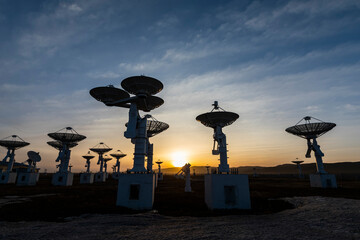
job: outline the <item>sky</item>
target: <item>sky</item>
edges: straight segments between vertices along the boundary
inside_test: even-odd
[[[40,152],[42,159],[38,166],[50,172],[55,171],[57,151],[45,143],[51,140],[46,134],[70,126],[87,138],[72,150],[71,163],[75,171],[85,171],[85,161],[81,156],[98,143],[103,142],[115,150],[119,149],[128,155],[121,162],[121,169],[131,168],[134,146],[123,134],[128,117],[128,108],[108,107],[89,96],[90,89],[111,84],[119,88],[122,79],[136,75],[145,75],[159,79],[165,87],[157,96],[163,98],[165,103],[150,113],[153,117],[170,125],[168,130],[150,139],[154,146],[154,159],[164,161],[163,167],[172,167],[173,159],[182,156],[193,165],[218,166],[218,156],[211,155],[213,130],[204,126],[195,120],[196,116],[212,110],[211,104],[216,100],[223,109],[240,114],[238,121],[222,130],[227,135],[229,167],[246,166],[271,166],[288,163],[298,158],[308,163],[315,162],[314,157],[305,160],[306,141],[285,132],[286,128],[295,124],[307,115],[338,124],[335,128],[317,140],[325,154],[324,162],[360,161],[360,4],[359,0],[263,1],[247,1],[205,0],[201,1],[143,0],[33,0],[0,0],[0,139],[16,133],[31,145],[16,151],[16,162],[24,162],[27,158],[26,153],[30,150]],[[99,168],[93,160],[91,169],[95,172]],[[1,147],[0,156],[5,156],[7,150]]]

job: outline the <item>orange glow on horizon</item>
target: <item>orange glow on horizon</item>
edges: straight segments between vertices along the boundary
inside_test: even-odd
[[[171,162],[173,166],[177,167],[181,167],[185,165],[188,161],[188,156],[187,152],[183,151],[176,151],[178,152],[173,152],[171,155]]]

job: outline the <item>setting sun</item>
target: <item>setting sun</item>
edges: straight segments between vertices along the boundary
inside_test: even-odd
[[[180,151],[172,153],[172,165],[176,167],[180,167],[184,166],[187,162],[188,161],[187,158],[187,153],[182,151]]]

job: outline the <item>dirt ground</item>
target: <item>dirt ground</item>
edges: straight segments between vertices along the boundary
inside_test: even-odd
[[[37,187],[18,187],[11,185],[0,185],[0,239],[360,239],[360,182],[338,181],[339,189],[310,189],[308,180],[292,178],[250,178],[250,189],[253,209],[249,211],[209,211],[206,207],[204,201],[204,184],[202,176],[193,177],[192,185],[193,193],[184,193],[184,181],[167,176],[160,183],[156,191],[153,211],[143,212],[136,212],[115,206],[116,196],[116,181],[110,180],[105,183],[89,185],[83,185],[77,184],[78,178],[74,179],[74,187],[54,187],[50,185],[50,176],[42,177]]]

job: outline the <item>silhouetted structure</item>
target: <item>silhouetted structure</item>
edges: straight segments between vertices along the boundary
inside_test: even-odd
[[[227,146],[226,137],[222,130],[223,127],[230,125],[238,119],[239,115],[235,113],[226,111],[219,106],[217,101],[215,101],[211,112],[202,114],[196,117],[196,120],[200,122],[205,126],[213,128],[214,132],[213,136],[214,142],[212,153],[214,155],[220,155],[220,162],[218,170],[218,174],[205,174],[205,202],[210,209],[230,209],[234,208],[241,209],[247,209],[251,208],[250,203],[250,196],[248,180],[248,176],[246,175],[230,174],[227,153]]]
[[[333,188],[337,187],[335,175],[329,174],[325,171],[323,163],[322,158],[324,154],[320,149],[320,147],[317,142],[317,138],[334,128],[336,125],[335,123],[325,122],[310,116],[307,116],[302,119],[295,125],[286,129],[286,132],[298,136],[307,140],[308,148],[306,154],[306,158],[311,158],[311,151],[314,151],[316,160],[317,174],[310,175],[310,182],[312,187]],[[319,122],[309,122],[313,119],[317,120]],[[299,125],[303,120],[305,123]]]

